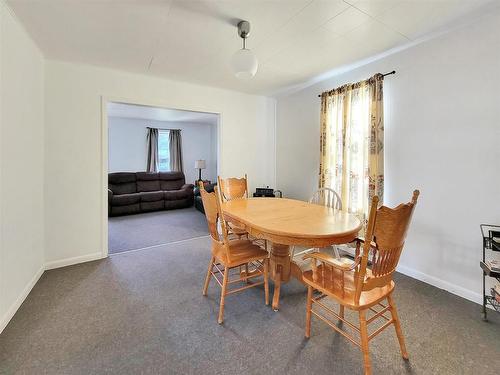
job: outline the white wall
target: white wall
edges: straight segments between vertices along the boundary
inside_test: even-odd
[[[107,163],[107,154],[101,155],[101,144],[107,141],[107,132],[102,132],[101,96],[105,96],[111,100],[178,109],[217,113],[221,113],[220,173],[224,176],[239,176],[247,172],[252,187],[265,184],[274,185],[274,139],[275,101],[269,98],[243,94],[235,92],[89,66],[50,61],[46,61],[45,120],[46,131],[45,138],[46,149],[45,160],[45,203],[48,208],[45,213],[46,259],[49,268],[99,257],[106,243],[105,209],[102,198],[107,183],[101,171]]]
[[[194,169],[195,160],[202,159],[206,160],[207,168],[202,171],[202,178],[215,181],[217,177],[217,144],[216,125],[200,123],[157,121],[132,118],[108,117],[108,142],[109,146],[108,157],[108,172],[134,171],[146,171],[147,157],[147,127],[170,129],[181,129],[183,157],[184,171],[187,183],[194,183],[198,178],[198,170]]]
[[[479,266],[481,251],[480,223],[500,223],[500,176],[499,172],[500,150],[500,93],[500,14],[494,13],[473,24],[342,75],[277,100],[277,184],[287,195],[304,199],[308,197],[317,186],[319,158],[319,119],[320,101],[317,95],[324,91],[348,82],[356,82],[378,72],[384,73],[395,69],[397,74],[385,78],[385,120],[386,204],[393,205],[408,200],[413,189],[420,188],[421,194],[405,249],[400,263],[402,271],[477,302],[481,301],[481,273]]]
[[[0,156],[0,333],[43,272],[44,250],[43,194],[44,174],[43,89],[44,85],[43,72],[43,56],[2,0],[0,4]]]

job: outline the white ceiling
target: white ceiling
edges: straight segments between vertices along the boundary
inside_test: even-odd
[[[191,123],[217,125],[218,114],[199,112],[170,109],[155,107],[139,105],[120,103],[111,102],[107,104],[107,113],[109,117],[133,118],[138,119],[161,121]]]
[[[305,82],[328,71],[351,64],[416,40],[444,28],[451,28],[463,21],[500,4],[500,0],[8,0],[11,7],[45,54],[47,58],[85,63],[258,94],[268,94],[290,86]],[[235,26],[240,19],[250,20],[252,29],[246,46],[257,54],[260,65],[256,77],[249,81],[240,81],[233,76],[229,66],[230,56],[242,46]]]

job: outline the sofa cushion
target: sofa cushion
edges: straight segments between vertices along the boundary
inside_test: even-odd
[[[181,188],[185,183],[185,178],[183,172],[160,172],[159,174],[160,186],[161,190],[167,191],[172,190],[177,190]]]
[[[137,181],[137,188],[138,192],[147,192],[160,191],[160,184],[158,180],[154,181]]]
[[[164,202],[162,199],[161,201],[151,202],[141,202],[140,207],[142,212],[153,211],[159,210],[163,210],[164,208]]]
[[[112,173],[108,173],[108,183],[113,184],[136,182],[136,173],[130,172],[116,172]]]
[[[113,193],[118,195],[121,194],[128,194],[137,192],[136,185],[136,173],[120,172],[115,173],[108,173],[108,187]]]
[[[160,191],[160,184],[158,178],[158,173],[140,172],[139,172],[135,175],[137,175],[137,191],[139,192]]]
[[[159,178],[159,173],[155,172],[138,172],[136,173],[137,181],[157,181]]]
[[[135,204],[123,206],[115,206],[111,207],[111,211],[110,215],[113,216],[118,216],[132,214],[136,214],[141,212],[140,203]]]
[[[132,193],[134,194],[129,194],[113,195],[111,203],[112,203],[112,206],[122,206],[135,204],[140,202],[142,196],[138,193]]]
[[[163,201],[164,199],[164,192],[160,191],[153,191],[149,192],[144,192],[138,193],[141,197],[141,202],[152,202]]]
[[[181,200],[168,201],[164,201],[165,209],[170,210],[168,209],[173,209],[190,207],[192,204],[193,203],[191,199],[179,199]]]
[[[193,194],[191,189],[185,189],[181,190],[176,190],[164,191],[164,198],[166,201],[179,200],[186,199],[190,198]]]

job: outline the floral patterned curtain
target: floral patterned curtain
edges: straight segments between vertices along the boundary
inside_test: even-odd
[[[383,199],[384,175],[384,155],[383,96],[383,74],[378,74],[368,80],[344,86],[322,94],[321,99],[320,173],[319,178],[319,186],[332,188],[340,194],[344,209],[351,213],[357,214],[363,220],[367,217],[372,197],[378,195],[381,203]]]

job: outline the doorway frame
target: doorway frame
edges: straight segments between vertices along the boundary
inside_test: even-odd
[[[109,237],[108,226],[108,169],[109,149],[108,128],[109,130],[107,107],[107,103],[116,103],[136,105],[174,110],[196,112],[214,114],[218,116],[216,127],[217,153],[216,174],[220,175],[222,168],[222,143],[223,115],[222,111],[196,106],[190,108],[171,104],[167,102],[140,99],[136,98],[129,98],[101,95],[101,161],[100,165],[101,171],[101,192],[100,196],[101,214],[101,254],[103,259],[109,256],[108,241]]]

